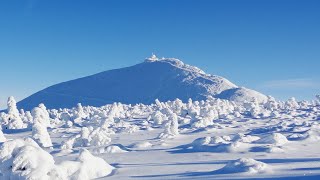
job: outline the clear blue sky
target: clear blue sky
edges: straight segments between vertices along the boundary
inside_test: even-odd
[[[141,62],[153,52],[160,56],[179,58],[186,63],[197,66],[209,73],[224,76],[238,85],[249,87],[282,99],[294,96],[300,99],[311,99],[316,93],[320,93],[320,0],[314,0],[191,0],[49,0],[0,0],[0,107],[4,106],[7,96],[12,95],[19,100],[50,85],[106,70],[128,66]]]

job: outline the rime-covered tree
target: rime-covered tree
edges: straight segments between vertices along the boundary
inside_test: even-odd
[[[39,123],[43,126],[46,127],[46,128],[50,126],[50,122],[49,115],[48,115],[46,110],[43,109],[45,108],[35,107],[32,111],[31,113],[33,117],[34,125],[35,123]]]
[[[32,127],[32,137],[40,146],[45,147],[51,147],[52,145],[51,139],[49,134],[47,130],[47,126],[42,122],[45,122],[46,121],[41,118],[44,118],[43,113],[42,115],[43,111],[39,108],[34,108],[33,112],[34,120],[34,124]]]
[[[13,96],[10,96],[8,99],[7,104],[8,108],[7,109],[8,113],[7,116],[8,126],[7,124],[7,129],[21,129],[25,128],[25,126],[21,118],[18,110],[16,104],[16,102]]]
[[[172,113],[169,117],[169,119],[165,125],[165,127],[164,132],[160,134],[159,138],[171,138],[176,136],[179,135],[179,129],[178,118],[176,114]]]
[[[298,103],[294,97],[291,98],[287,101],[285,103],[285,109],[290,110],[294,110],[299,108],[299,104]]]

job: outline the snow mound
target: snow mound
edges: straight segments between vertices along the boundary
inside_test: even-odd
[[[271,144],[279,146],[286,145],[284,144],[288,143],[288,141],[286,137],[287,136],[285,136],[280,133],[275,133],[271,134],[255,142],[265,144]]]
[[[81,149],[79,156],[76,161],[64,161],[58,165],[57,164],[56,170],[57,172],[61,172],[60,171],[65,173],[65,177],[69,177],[66,179],[77,180],[84,180],[100,178],[110,175],[114,169],[114,167],[113,167],[106,162],[101,158],[93,156],[89,151],[85,149]]]
[[[244,152],[248,150],[249,146],[248,144],[237,140],[233,142],[229,136],[221,136],[223,137],[217,136],[213,136],[215,137],[208,137],[198,138],[188,145],[188,147],[193,149],[195,151],[205,151],[221,153],[241,152]]]
[[[233,141],[236,141],[246,143],[250,143],[256,141],[260,139],[260,137],[256,136],[247,135],[241,134],[240,133],[236,135],[233,139]]]
[[[191,146],[197,147],[201,146],[208,145],[211,143],[211,137],[202,137],[204,138],[199,138],[194,140],[191,144]]]
[[[129,151],[124,150],[120,147],[116,145],[111,145],[107,147],[106,147],[104,152],[107,153],[111,154],[116,153],[124,153]]]
[[[216,96],[217,98],[226,99],[231,101],[240,102],[250,102],[254,99],[256,99],[258,103],[267,102],[268,98],[267,96],[260,93],[254,90],[249,89],[247,88],[241,87],[239,88],[235,88],[226,90],[222,92],[218,95]]]
[[[216,146],[216,152],[219,152],[224,153],[224,152],[228,153],[239,152],[244,152],[248,151],[249,146],[248,145],[248,144],[240,142],[231,142],[233,143],[224,144],[220,144]]]
[[[270,171],[271,169],[268,165],[262,162],[249,158],[242,158],[237,160],[229,162],[226,166],[219,170],[220,171],[226,173],[250,173],[248,174],[264,173]]]
[[[108,175],[112,172],[114,168],[111,166],[101,158],[93,156],[88,150],[84,149],[82,149],[78,158],[78,160],[81,162],[80,167],[77,173],[76,174],[77,178],[76,179],[80,180],[93,179],[103,177]]]
[[[143,149],[147,148],[152,147],[152,144],[150,142],[146,141],[142,142],[140,142],[132,144],[131,146],[132,148]]]
[[[267,149],[267,152],[272,153],[283,153],[284,151],[282,148],[274,146],[270,147]]]

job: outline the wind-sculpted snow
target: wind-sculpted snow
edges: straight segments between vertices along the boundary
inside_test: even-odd
[[[320,117],[320,102],[318,97],[312,101],[298,101],[292,97],[286,102],[278,101],[272,97],[268,97],[263,101],[253,98],[242,103],[210,97],[200,101],[189,99],[185,102],[179,99],[171,101],[161,101],[157,99],[151,104],[128,104],[118,103],[106,104],[100,107],[84,106],[78,103],[72,108],[47,109],[44,104],[36,105],[31,112],[17,109],[15,102],[10,96],[8,106],[8,111],[0,114],[0,120],[2,127],[0,134],[1,147],[0,152],[0,179],[92,179],[96,178],[109,179],[191,179],[221,179],[280,178],[309,178],[320,175],[319,163]],[[175,66],[184,66],[178,60]],[[23,126],[15,126],[22,122]]]
[[[220,171],[224,173],[248,173],[252,174],[257,173],[264,173],[270,171],[271,169],[268,165],[262,162],[257,161],[253,159],[246,158],[242,158],[237,160],[229,162],[226,166],[221,169]]]
[[[129,67],[102,72],[97,74],[57,84],[40,91],[23,100],[18,103],[18,107],[26,110],[30,110],[34,107],[38,106],[38,104],[43,103],[49,108],[70,108],[79,102],[84,105],[101,106],[109,103],[118,102],[130,104],[135,104],[139,103],[150,104],[156,99],[163,101],[173,100],[178,98],[185,102],[190,98],[194,100],[204,100],[210,96],[225,99],[240,101],[246,100],[251,101],[254,97],[259,101],[265,101],[267,97],[258,92],[244,88],[240,88],[226,79],[220,76],[207,74],[199,68],[186,64],[179,60],[174,58],[167,58],[159,59],[155,57],[142,63]]]

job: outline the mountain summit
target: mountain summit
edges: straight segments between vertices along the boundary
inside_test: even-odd
[[[158,58],[153,55],[142,63],[129,67],[106,71],[89,76],[57,84],[40,91],[26,98],[18,103],[19,108],[23,108],[28,110],[36,106],[40,103],[44,103],[49,108],[68,108],[73,107],[78,103],[85,105],[100,106],[108,103],[119,102],[130,104],[141,103],[148,104],[153,103],[157,98],[161,101],[173,100],[178,98],[186,102],[190,97],[194,100],[203,100],[210,96],[225,99],[240,101],[250,100],[255,98],[262,102],[267,98],[262,94],[252,90],[244,88],[240,88],[223,77],[207,74],[199,68],[185,64],[180,60],[173,58]]]

